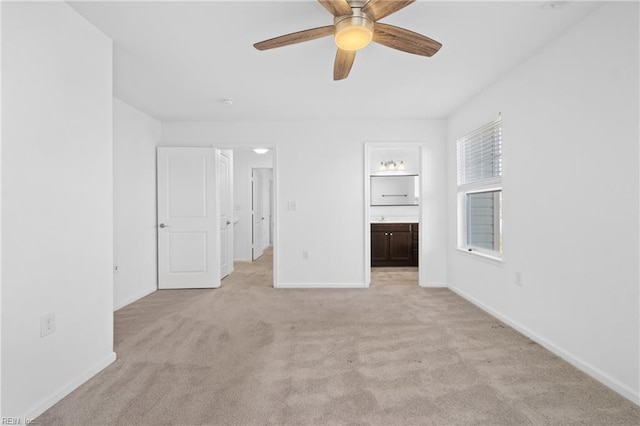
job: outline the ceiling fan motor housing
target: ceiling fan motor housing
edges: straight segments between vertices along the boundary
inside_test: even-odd
[[[369,2],[369,0],[347,0],[347,2],[352,9],[355,8],[362,8],[365,4]]]

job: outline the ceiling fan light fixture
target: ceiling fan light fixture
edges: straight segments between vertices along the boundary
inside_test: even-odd
[[[367,46],[372,41],[373,35],[373,22],[365,17],[359,16],[352,16],[342,20],[335,25],[335,41],[338,47],[344,50],[351,51],[359,50]]]
[[[266,50],[309,41],[332,35],[338,48],[334,58],[333,75],[333,81],[343,80],[348,77],[354,63],[357,51],[365,47],[372,41],[384,46],[411,54],[430,57],[439,51],[442,44],[430,38],[401,27],[381,23],[378,21],[414,3],[417,0],[317,0],[333,17],[333,25],[328,25],[295,32],[255,43],[254,47],[258,50]],[[560,0],[543,0],[547,1],[560,2]]]

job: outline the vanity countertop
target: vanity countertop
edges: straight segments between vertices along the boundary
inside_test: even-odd
[[[376,216],[370,218],[370,223],[418,223],[419,221],[417,216]]]

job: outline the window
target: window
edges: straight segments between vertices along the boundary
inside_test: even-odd
[[[502,253],[502,154],[501,121],[499,120],[488,124],[457,141],[458,202],[459,206],[459,247],[471,251],[497,256]]]

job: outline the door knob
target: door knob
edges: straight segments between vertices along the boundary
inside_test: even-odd
[[[168,228],[169,226],[163,223],[162,223],[158,226],[161,228]]]
[[[230,225],[231,223],[232,222],[227,220],[226,223],[226,225]]]

